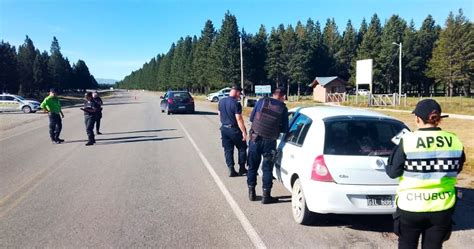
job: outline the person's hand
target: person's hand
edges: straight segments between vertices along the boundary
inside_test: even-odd
[[[245,141],[246,143],[247,139],[247,135],[248,134],[244,133],[242,135],[242,141]]]

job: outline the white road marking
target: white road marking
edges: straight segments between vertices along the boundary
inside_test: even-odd
[[[237,217],[248,236],[256,248],[266,248],[266,246],[261,238],[258,234],[234,199],[213,168],[202,152],[197,145],[183,125],[180,120],[177,119],[178,124],[180,125],[189,140],[195,149],[199,156],[201,160],[206,167],[216,184],[226,199],[226,200],[231,207],[236,217]]]

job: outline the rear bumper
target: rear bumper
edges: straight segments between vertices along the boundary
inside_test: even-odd
[[[333,182],[318,182],[309,179],[303,182],[303,189],[307,204],[309,210],[313,212],[327,214],[325,213],[344,214],[390,214],[396,211],[395,197],[397,185],[347,185],[337,184]],[[368,206],[367,197],[369,195],[378,195],[391,196],[393,201],[391,206]]]
[[[168,106],[168,110],[171,112],[190,112],[194,111],[195,108],[194,103],[188,103],[186,104],[171,104]]]

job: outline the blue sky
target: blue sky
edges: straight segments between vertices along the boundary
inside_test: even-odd
[[[266,26],[267,30],[280,24],[294,24],[299,20],[305,22],[309,18],[319,21],[323,27],[326,19],[334,17],[341,33],[350,18],[357,29],[365,16],[368,22],[375,12],[383,22],[393,14],[397,14],[408,21],[413,19],[418,27],[427,15],[431,14],[438,24],[443,24],[450,11],[457,12],[458,8],[463,8],[465,15],[472,21],[474,9],[474,1],[470,0],[330,0],[325,1],[281,0],[200,0],[192,1],[166,0],[162,1],[116,0],[0,0],[0,38],[16,46],[22,44],[27,34],[40,50],[49,50],[53,35],[58,38],[63,53],[72,62],[82,59],[86,61],[92,74],[99,78],[121,79],[133,70],[140,68],[142,64],[158,54],[167,52],[171,43],[186,35],[199,35],[207,19],[212,20],[217,29],[221,26],[223,15],[228,10],[237,17],[239,28],[243,28],[248,32],[256,33],[261,23]]]

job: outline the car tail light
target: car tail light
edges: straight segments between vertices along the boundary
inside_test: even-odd
[[[323,155],[320,155],[315,158],[312,169],[311,178],[312,180],[326,182],[332,182],[334,181],[325,163]]]
[[[169,98],[168,100],[167,98],[167,102],[170,104],[173,104],[174,103],[173,99]]]

